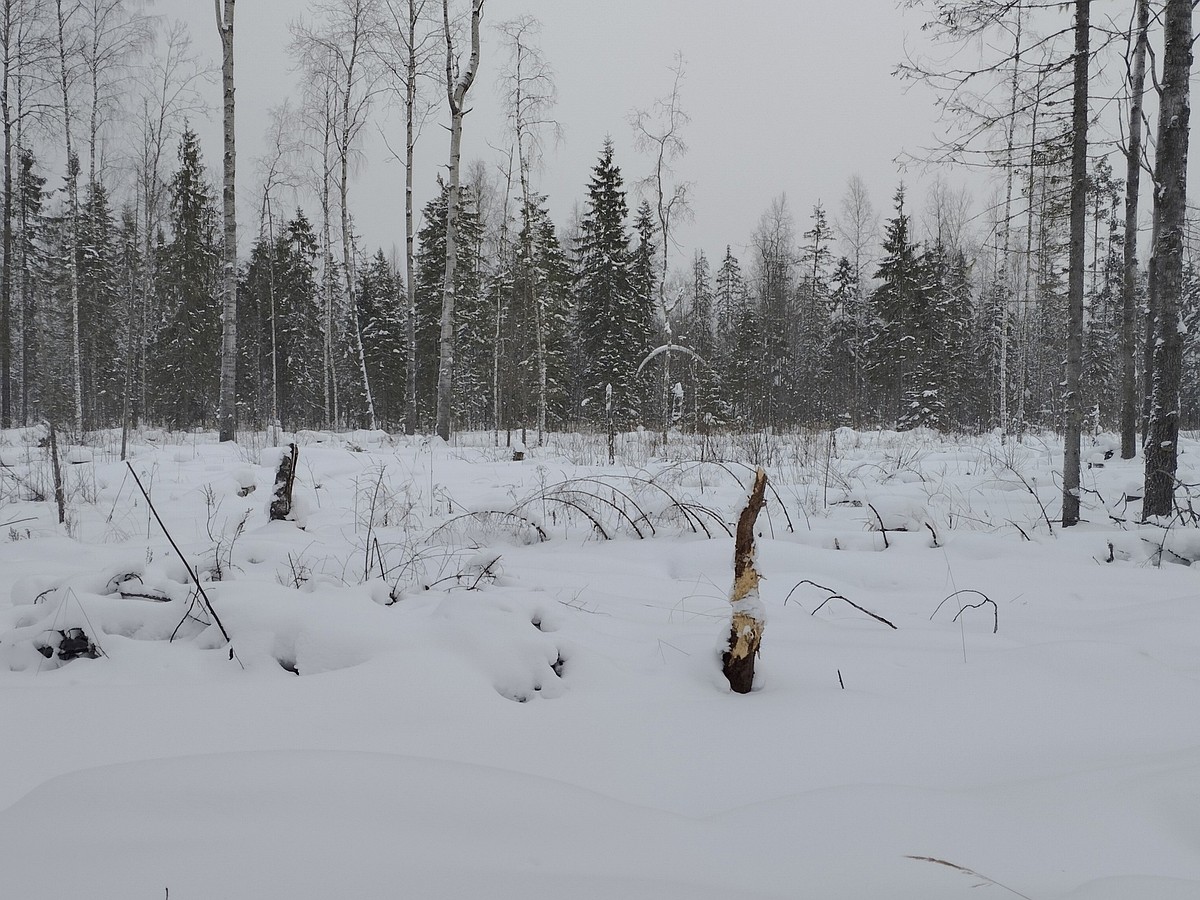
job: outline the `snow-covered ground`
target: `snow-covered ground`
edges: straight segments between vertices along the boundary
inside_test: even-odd
[[[232,654],[107,435],[64,451],[68,522],[57,524],[50,467],[38,431],[7,431],[0,442],[0,763],[0,897],[321,899],[343,897],[514,898],[960,898],[968,895],[1099,900],[1200,897],[1200,585],[1185,563],[1200,556],[1200,530],[1136,526],[1139,463],[1105,459],[1103,441],[1087,455],[1085,525],[1058,529],[1060,446],[1048,437],[1012,442],[842,431],[833,436],[749,436],[701,445],[681,435],[664,450],[650,434],[623,436],[611,467],[601,437],[561,436],[517,462],[488,435],[464,435],[455,445],[375,434],[301,434],[296,522],[266,520],[278,451],[253,435],[234,447],[207,435],[139,434],[130,454],[136,472],[232,639]],[[733,523],[757,463],[773,484],[757,528],[767,623],[754,693],[730,694],[718,666],[728,628]],[[96,645],[98,658],[59,659],[80,631]],[[1187,441],[1182,481],[1195,482],[1200,445]]]

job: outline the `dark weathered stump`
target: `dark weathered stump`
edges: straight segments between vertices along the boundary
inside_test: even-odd
[[[289,446],[289,452],[284,454],[277,469],[270,507],[270,520],[286,520],[291,513],[293,504],[293,489],[298,458],[298,446],[292,442]]]
[[[730,597],[733,613],[728,647],[722,656],[723,670],[733,692],[749,693],[753,685],[755,659],[759,650],[764,624],[760,616],[758,584],[760,577],[754,566],[754,526],[758,515],[765,502],[766,472],[759,468],[746,506],[739,517],[735,539],[734,580]]]

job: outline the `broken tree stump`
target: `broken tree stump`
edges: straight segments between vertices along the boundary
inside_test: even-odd
[[[278,466],[270,506],[269,515],[270,521],[281,520],[286,520],[291,513],[293,502],[292,496],[298,457],[298,446],[294,443],[290,443],[288,452],[283,455]]]
[[[752,490],[738,521],[735,539],[734,566],[734,578],[730,598],[733,612],[728,646],[722,657],[723,672],[734,692],[749,693],[753,684],[755,659],[759,651],[764,625],[758,590],[760,576],[754,565],[754,527],[757,517],[765,502],[766,472],[760,467],[756,472]]]

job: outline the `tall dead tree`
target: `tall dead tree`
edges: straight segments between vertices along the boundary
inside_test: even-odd
[[[1182,319],[1183,293],[1183,256],[1185,241],[1190,109],[1190,80],[1192,60],[1192,0],[1166,0],[1163,23],[1165,40],[1154,170],[1155,193],[1154,302],[1156,313],[1153,347],[1153,369],[1147,374],[1150,381],[1150,413],[1145,442],[1145,474],[1143,517],[1170,515],[1173,509],[1178,455],[1180,388],[1184,331]]]
[[[658,285],[658,301],[664,324],[666,346],[672,346],[670,306],[667,297],[667,278],[670,249],[672,245],[671,229],[674,223],[690,214],[690,183],[673,181],[672,163],[687,152],[687,146],[683,139],[683,130],[691,120],[682,107],[680,93],[686,67],[681,53],[677,53],[671,68],[673,77],[672,88],[666,96],[656,99],[651,110],[637,110],[629,117],[635,134],[635,147],[653,156],[653,171],[642,182],[643,189],[651,194],[662,247]],[[664,355],[664,374],[663,397],[664,408],[663,439],[665,443],[672,420],[672,406],[671,353],[669,349]]]
[[[1072,147],[1068,284],[1068,313],[1066,346],[1064,463],[1062,505],[1062,523],[1064,527],[1076,526],[1080,517],[1080,455],[1084,413],[1082,392],[1084,291],[1087,204],[1088,82],[1090,43],[1090,0],[1075,0],[1075,42],[1072,117]]]
[[[78,264],[79,248],[79,206],[78,183],[80,166],[73,140],[71,90],[73,76],[70,61],[74,50],[67,45],[71,34],[68,28],[69,13],[64,12],[64,0],[55,0],[58,65],[57,78],[61,93],[61,98],[67,170],[68,203],[67,220],[67,251],[69,255],[67,267],[70,301],[70,347],[72,380],[73,424],[76,435],[82,435],[83,425],[82,382],[80,340],[80,305]]]
[[[764,625],[758,590],[760,576],[755,567],[754,525],[765,502],[766,472],[760,467],[756,473],[748,501],[739,518],[735,538],[734,561],[734,578],[730,598],[733,609],[728,646],[722,657],[723,672],[733,692],[748,694],[753,686],[755,659],[759,651]]]
[[[1129,130],[1125,152],[1127,164],[1123,256],[1121,342],[1121,376],[1122,396],[1120,421],[1121,439],[1121,459],[1132,459],[1136,454],[1138,408],[1136,382],[1137,246],[1141,172],[1143,102],[1150,13],[1149,0],[1137,0],[1136,23],[1129,39],[1133,49],[1128,76],[1128,85],[1130,93]]]
[[[444,441],[450,438],[455,350],[455,285],[458,233],[461,147],[466,98],[477,74],[480,58],[480,26],[485,0],[471,0],[471,52],[467,68],[461,71],[454,47],[449,7],[451,0],[443,0],[443,24],[446,47],[446,79],[447,97],[451,118],[449,162],[449,181],[446,232],[446,260],[443,284],[443,299],[440,326],[439,357],[436,412],[436,432]]]
[[[509,124],[516,142],[517,167],[522,203],[522,259],[529,269],[526,273],[534,319],[538,387],[537,396],[536,427],[539,446],[543,441],[547,428],[548,378],[545,298],[536,268],[533,244],[533,206],[535,201],[531,184],[532,174],[540,160],[544,131],[549,130],[557,137],[561,129],[549,114],[557,98],[553,72],[536,43],[540,22],[530,17],[522,17],[499,26],[507,41],[510,57],[508,69],[504,74],[504,97],[508,110]]]
[[[999,364],[998,383],[999,421],[1001,444],[1006,443],[1010,424],[1008,404],[1009,386],[1009,350],[1011,325],[1012,267],[1010,261],[1013,190],[1016,171],[1014,151],[1021,67],[1023,11],[1018,5],[1014,29],[1009,113],[1005,129],[1005,154],[1006,188],[1002,230],[1002,250],[1000,264],[1002,291],[998,313]]]
[[[234,63],[234,32],[235,0],[223,0],[214,0],[216,23],[222,47],[223,128],[224,134],[223,169],[223,211],[224,229],[222,245],[222,283],[221,348],[218,419],[220,441],[235,441],[237,339],[236,334],[237,302],[237,264],[235,104]]]

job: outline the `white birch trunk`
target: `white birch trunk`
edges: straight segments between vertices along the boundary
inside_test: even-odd
[[[236,436],[237,277],[236,176],[234,55],[234,32],[235,0],[223,0],[224,7],[222,12],[221,0],[214,0],[222,51],[223,127],[224,139],[223,166],[223,211],[221,344],[218,411],[219,437],[222,442],[235,440]]]
[[[446,231],[446,261],[443,285],[443,300],[440,329],[436,432],[444,440],[449,440],[450,434],[455,342],[455,278],[457,247],[457,225],[459,198],[461,143],[465,100],[477,73],[480,57],[480,23],[485,0],[472,0],[471,29],[471,54],[467,69],[456,79],[454,73],[455,63],[450,25],[449,0],[443,0],[443,20],[447,51],[446,63],[447,95],[451,116],[449,167],[450,173]]]
[[[405,96],[406,116],[405,199],[405,267],[407,312],[406,335],[409,352],[407,362],[405,432],[410,435],[415,434],[417,427],[416,306],[414,238],[415,109],[417,98],[416,80],[418,65],[416,41],[416,29],[419,11],[415,0],[408,0],[408,32]]]

